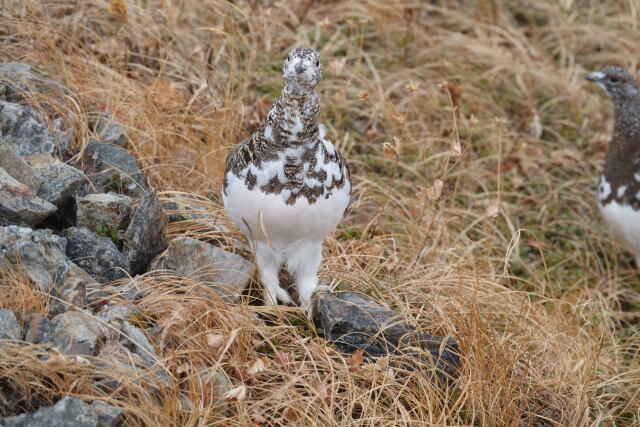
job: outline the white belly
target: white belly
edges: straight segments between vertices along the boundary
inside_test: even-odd
[[[299,240],[321,240],[331,233],[342,218],[349,202],[350,185],[347,181],[341,189],[333,188],[328,198],[324,196],[318,198],[314,204],[310,204],[305,197],[299,197],[293,205],[286,205],[282,194],[265,194],[256,187],[252,190],[248,189],[243,180],[228,172],[227,177],[228,181],[227,194],[223,194],[223,202],[228,213],[232,219],[248,238],[269,242],[277,246],[286,246]]]
[[[599,204],[602,214],[612,230],[614,235],[627,249],[633,253],[636,258],[640,258],[640,211],[636,211],[627,205],[621,205],[613,200],[605,206]]]

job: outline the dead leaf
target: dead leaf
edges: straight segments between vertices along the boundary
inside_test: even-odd
[[[392,158],[397,157],[400,153],[400,148],[401,144],[399,139],[396,137],[393,138],[393,143],[387,142],[383,142],[383,152],[385,156]]]
[[[328,406],[330,400],[329,391],[328,385],[326,383],[314,378],[311,383],[313,390],[315,390],[319,398],[325,402]]]
[[[513,176],[511,179],[511,184],[514,189],[520,189],[524,184],[524,180],[522,177],[518,176]]]
[[[266,369],[266,364],[264,359],[263,358],[259,358],[250,363],[249,366],[248,371],[247,371],[249,375],[254,375],[258,374],[262,372]]]
[[[341,57],[330,62],[329,64],[329,68],[334,76],[340,76],[342,73],[346,63],[346,57]]]
[[[364,101],[368,99],[369,97],[369,96],[368,92],[364,91],[361,91],[357,96],[359,100]]]
[[[267,424],[267,422],[260,414],[256,413],[253,413],[249,416],[251,416],[251,424],[256,425],[262,426]]]
[[[207,334],[207,343],[210,347],[215,348],[217,348],[221,346],[224,342],[224,335],[222,334]]]
[[[274,354],[273,362],[277,365],[285,370],[289,370],[290,364],[291,364],[291,360],[290,353],[286,352],[278,351]]]
[[[462,152],[462,149],[460,141],[457,139],[456,139],[452,141],[452,151],[454,156],[461,156]]]
[[[412,94],[414,93],[419,89],[420,83],[412,80],[410,80],[405,86]]]
[[[443,189],[443,181],[439,179],[436,179],[433,184],[430,188],[426,190],[426,194],[429,199],[432,200],[438,200],[441,196]]]
[[[498,216],[500,208],[500,200],[497,198],[493,199],[492,199],[487,207],[486,211],[487,215],[491,217],[495,217]]]
[[[122,23],[126,23],[128,15],[127,8],[123,0],[110,0],[109,5],[109,11],[118,17],[118,18]]]
[[[228,391],[224,394],[224,398],[229,401],[242,401],[246,399],[246,397],[247,391],[245,385],[240,386],[232,389]]]
[[[300,412],[296,409],[290,406],[291,407],[287,407],[283,413],[283,415],[287,420],[291,422],[295,422],[299,420],[301,416]]]
[[[391,118],[396,121],[401,125],[405,123],[406,119],[406,117],[402,115],[391,115]]]
[[[550,157],[553,163],[558,164],[574,163],[581,160],[579,155],[576,151],[566,148],[562,149],[551,151]]]
[[[361,349],[357,349],[347,360],[347,362],[349,366],[348,371],[351,372],[355,372],[358,368],[364,361],[363,354],[363,350]]]
[[[186,373],[190,371],[191,370],[191,366],[189,363],[185,362],[186,363],[183,363],[176,368],[176,373],[179,374]]]

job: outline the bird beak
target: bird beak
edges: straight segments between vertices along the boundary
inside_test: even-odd
[[[306,69],[302,63],[300,61],[295,67],[295,71],[299,74],[304,72]]]
[[[600,82],[604,79],[605,75],[604,73],[597,71],[599,72],[593,72],[589,74],[585,77],[587,79],[586,80],[594,82]]]

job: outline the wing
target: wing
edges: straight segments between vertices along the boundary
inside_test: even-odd
[[[223,190],[225,195],[228,187],[228,182],[227,173],[232,172],[235,176],[240,176],[241,171],[249,164],[254,161],[254,149],[253,136],[242,141],[234,146],[227,158],[224,176]]]

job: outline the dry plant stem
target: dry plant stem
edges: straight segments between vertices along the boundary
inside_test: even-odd
[[[96,136],[90,118],[98,111],[110,113],[130,134],[130,147],[151,186],[202,210],[169,225],[169,237],[188,236],[246,256],[246,239],[233,227],[219,203],[224,158],[231,146],[254,132],[265,105],[276,97],[283,83],[278,70],[285,52],[296,44],[321,49],[325,68],[334,60],[345,61],[342,73],[327,73],[321,87],[323,120],[332,133],[349,136],[342,148],[353,169],[355,204],[333,237],[326,240],[320,280],[361,292],[396,310],[422,332],[455,336],[465,357],[458,381],[445,391],[432,382],[427,364],[405,371],[399,358],[359,363],[323,341],[297,308],[264,309],[243,297],[235,304],[224,303],[215,292],[192,279],[148,273],[134,279],[149,290],[133,305],[162,331],[153,343],[159,370],[172,373],[165,385],[149,369],[132,370],[104,364],[92,356],[83,361],[20,343],[3,343],[0,364],[3,391],[9,386],[24,398],[15,405],[0,404],[0,416],[35,411],[68,395],[90,401],[100,398],[127,410],[126,425],[252,425],[319,425],[328,426],[410,425],[563,426],[640,424],[640,350],[638,277],[631,261],[602,222],[594,194],[612,126],[612,107],[598,91],[581,83],[583,74],[620,60],[632,68],[640,55],[638,9],[634,2],[584,2],[543,0],[531,3],[485,0],[476,3],[384,0],[314,2],[295,0],[288,2],[211,1],[148,2],[95,0],[91,2],[5,0],[0,11],[0,61],[32,64],[70,90],[61,98],[30,90],[20,102],[49,118],[59,117],[77,131],[71,148],[80,154],[64,160],[80,168],[84,144]],[[0,306],[14,311],[20,321],[31,312],[46,312],[49,302],[21,274],[0,277]],[[442,202],[417,205],[414,190],[439,177],[447,183]],[[199,374],[209,369],[227,378],[237,397],[220,401]],[[378,144],[397,136],[403,144],[400,158],[383,153]],[[460,93],[443,95],[433,83],[445,77],[458,83]],[[487,220],[487,197],[499,200],[503,221]],[[461,143],[461,159],[450,158],[453,141]],[[96,385],[96,379],[120,385],[110,392]],[[364,103],[355,95],[367,91],[371,94]],[[496,130],[494,116],[507,119]],[[416,81],[411,96],[404,84]],[[125,305],[122,294],[110,299]]]

